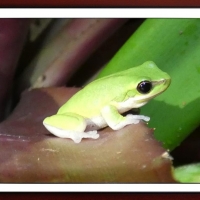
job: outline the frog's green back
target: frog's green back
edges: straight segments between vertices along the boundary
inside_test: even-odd
[[[104,79],[103,81],[99,80],[92,82],[78,92],[71,98],[60,108],[58,112],[60,113],[71,112],[83,115],[86,114],[90,113],[91,116],[95,115],[100,112],[101,108],[116,97],[125,93],[126,93],[127,89],[126,90],[127,86],[132,81],[134,80],[124,75],[117,75],[117,76],[106,78],[102,78]]]
[[[90,83],[81,90],[74,95],[68,102],[59,109],[58,113],[72,112],[83,115],[90,113],[90,117],[91,116],[95,115],[100,112],[101,108],[106,105],[111,101],[118,97],[125,96],[127,92],[131,90],[135,90],[139,82],[146,79],[151,80],[159,80],[162,78],[170,78],[166,73],[161,71],[152,61],[148,61],[139,66],[128,69],[102,78],[96,80]]]

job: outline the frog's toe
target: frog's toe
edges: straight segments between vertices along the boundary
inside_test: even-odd
[[[133,123],[134,124],[140,123],[139,122],[140,120],[149,121],[150,119],[150,117],[142,115],[136,115],[128,114],[126,117],[127,121],[129,121]]]
[[[80,143],[83,138],[88,138],[95,139],[99,138],[99,134],[97,134],[97,131],[90,131],[88,132],[73,132],[71,135],[71,139],[76,143]]]

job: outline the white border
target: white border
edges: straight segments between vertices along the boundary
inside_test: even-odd
[[[84,18],[139,18],[199,18],[200,16],[200,9],[198,8],[190,9],[186,8],[178,9],[170,8],[172,9],[162,8],[153,8],[155,9],[149,8],[91,8],[87,9],[79,8],[74,9],[72,8],[56,8],[58,9],[40,8],[42,9],[36,8],[27,9],[25,8],[20,9],[8,8],[0,8],[0,18],[14,18],[12,17],[21,18]]]
[[[148,18],[200,18],[200,9],[185,9],[187,8],[179,9],[159,9],[139,8],[135,9],[131,8],[105,9],[94,9],[96,8],[88,9],[65,9],[61,8],[57,9],[13,9],[15,8],[8,9],[4,8],[0,8],[0,18],[84,18]],[[199,184],[134,184],[71,184],[19,184],[14,184],[0,184],[0,191],[8,192],[13,191],[17,192],[26,191],[38,191],[45,192],[43,191],[54,192],[68,191],[71,192],[84,192],[88,191],[95,192],[111,192],[109,191],[118,192],[178,192],[195,192],[200,190]]]
[[[70,184],[64,183],[66,184],[0,184],[0,191],[11,192],[9,191],[18,192],[28,191],[33,192],[37,191],[40,192],[72,192],[124,192],[175,192],[195,192],[200,191],[200,189],[199,184]]]

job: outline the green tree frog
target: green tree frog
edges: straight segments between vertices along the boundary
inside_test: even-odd
[[[147,116],[141,115],[135,115],[129,114],[125,116],[120,115],[134,108],[138,108],[146,104],[150,100],[167,89],[171,80],[169,75],[158,68],[155,63],[151,61],[147,61],[141,65],[95,80],[87,85],[73,96],[58,110],[57,114],[44,119],[43,123],[47,130],[53,134],[61,138],[70,138],[76,143],[80,143],[83,138],[90,138],[95,139],[99,138],[98,130],[108,126],[114,130],[118,130],[129,124],[136,124],[140,122],[140,120],[148,121],[151,119]]]

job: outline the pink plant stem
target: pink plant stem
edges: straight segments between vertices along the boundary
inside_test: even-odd
[[[24,74],[21,80],[23,84],[26,82],[26,86],[22,89],[27,88],[27,81],[31,83],[30,87],[36,88],[39,87],[60,86],[65,85],[70,78],[81,66],[92,53],[112,34],[128,20],[126,19],[74,19],[68,24],[67,24],[57,36],[57,37],[44,47],[39,54],[35,59],[31,67],[33,72],[29,73],[29,68]]]

